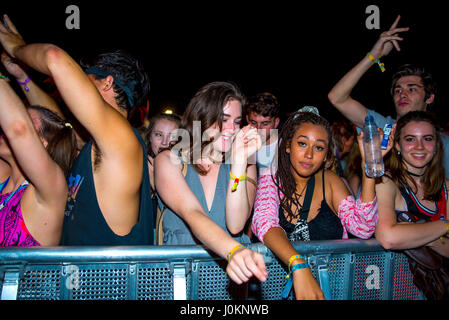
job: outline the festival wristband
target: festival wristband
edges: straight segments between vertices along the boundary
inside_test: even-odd
[[[305,260],[304,257],[303,257],[300,255],[294,255],[290,257],[288,263],[288,268],[290,272],[291,268],[291,264],[292,264],[294,260],[301,259]]]
[[[237,250],[241,248],[246,248],[243,245],[239,244],[237,245],[232,249],[231,250],[227,255],[227,259],[228,263],[229,263],[233,255]]]
[[[386,72],[385,71],[384,63],[381,63],[379,59],[373,58],[375,57],[370,54],[372,53],[368,53],[367,55],[370,60],[373,61],[378,64],[380,69],[381,69],[382,72]]]
[[[308,268],[309,268],[308,264],[305,262],[303,263],[299,263],[294,265],[287,276],[286,275],[287,280],[288,278],[287,283],[283,290],[282,294],[282,298],[285,299],[287,298],[292,288],[293,284],[293,277],[291,276],[293,272],[301,269]]]
[[[237,178],[231,171],[230,174],[230,179],[233,180],[234,180],[234,184],[232,186],[231,190],[232,192],[236,191],[238,185],[240,181],[243,181],[247,178],[246,173],[241,176]]]
[[[22,82],[18,80],[16,80],[19,84],[24,86],[25,91],[29,92],[27,91],[29,91],[29,87],[26,85],[30,82],[30,78],[28,76],[27,79],[23,82]]]

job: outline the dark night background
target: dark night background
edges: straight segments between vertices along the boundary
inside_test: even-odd
[[[368,107],[394,116],[394,107],[389,94],[390,77],[400,64],[413,63],[424,65],[434,76],[440,88],[434,109],[440,115],[445,113],[448,100],[447,89],[449,85],[446,75],[448,58],[447,43],[447,12],[442,1],[411,2],[407,1],[288,1],[186,1],[182,2],[164,1],[90,1],[17,1],[13,4],[1,2],[0,13],[8,13],[27,43],[48,42],[57,44],[77,59],[89,52],[125,49],[143,61],[151,82],[150,115],[169,105],[181,114],[189,100],[201,86],[211,81],[230,80],[238,84],[246,95],[269,90],[279,98],[284,115],[304,105],[315,105],[330,121],[341,115],[327,101],[327,94],[334,84],[369,51],[382,31],[388,29],[398,14],[402,16],[399,26],[409,26],[411,30],[404,34],[400,52],[393,50],[389,56],[383,58],[387,71],[382,74],[377,66],[372,67],[355,88],[352,95]],[[65,22],[69,14],[64,12],[69,4],[76,4],[80,10],[80,30],[66,30]],[[365,11],[366,7],[373,4],[380,8],[380,30],[368,30],[364,24],[369,15]],[[440,116],[443,122],[447,122],[447,117]]]

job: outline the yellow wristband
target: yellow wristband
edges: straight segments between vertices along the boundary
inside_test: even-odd
[[[289,273],[291,269],[291,264],[292,264],[294,260],[301,259],[305,260],[303,256],[299,255],[294,255],[289,258],[288,267]]]
[[[231,190],[232,192],[236,191],[238,185],[240,181],[243,181],[247,178],[246,173],[242,175],[243,176],[237,178],[231,171],[230,173],[230,179],[233,180],[234,180],[234,184],[232,186]]]
[[[242,248],[246,248],[243,245],[239,244],[237,245],[232,249],[231,250],[227,255],[227,260],[229,263],[231,259],[233,254],[239,249]]]

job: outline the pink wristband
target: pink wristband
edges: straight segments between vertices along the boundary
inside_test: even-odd
[[[30,78],[28,76],[27,79],[23,82],[22,82],[18,80],[16,80],[19,84],[24,86],[25,91],[29,92],[27,91],[29,91],[29,87],[26,85],[30,82]]]

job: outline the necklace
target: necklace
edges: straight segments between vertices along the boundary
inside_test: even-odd
[[[299,195],[295,192],[295,199],[298,206],[302,208],[302,206],[299,202],[299,200],[302,196],[305,190],[306,190],[307,184],[308,183],[306,183]]]
[[[14,195],[16,193],[22,189],[23,189],[28,185],[28,181],[26,180],[24,180],[19,186],[19,187],[12,192],[0,205],[0,211],[5,206]],[[3,190],[6,185],[6,183],[2,186],[1,190]],[[9,177],[8,180],[6,181],[9,181]]]
[[[425,171],[424,173],[419,175],[420,174],[416,174],[411,172],[407,170],[406,171],[407,173],[412,176],[417,177],[421,177],[425,175]]]

